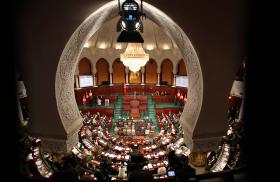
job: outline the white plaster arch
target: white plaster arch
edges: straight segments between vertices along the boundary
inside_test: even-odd
[[[55,92],[58,111],[65,130],[67,134],[67,143],[73,144],[73,141],[68,141],[68,140],[73,139],[77,140],[78,136],[77,132],[82,122],[82,118],[79,112],[75,99],[74,88],[73,90],[75,69],[77,65],[84,44],[106,21],[118,16],[118,1],[112,1],[107,3],[89,16],[75,31],[70,38],[65,47],[58,63],[55,82]],[[189,80],[190,78],[188,93],[188,103],[184,108],[180,121],[184,131],[184,141],[192,150],[193,144],[192,135],[201,109],[203,96],[203,84],[201,68],[197,55],[190,41],[181,28],[163,12],[151,5],[144,2],[143,5],[144,12],[146,13],[147,17],[156,23],[174,40],[181,51],[189,71]]]

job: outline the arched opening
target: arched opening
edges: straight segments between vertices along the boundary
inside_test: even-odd
[[[156,60],[150,59],[145,66],[145,83],[150,84],[156,84],[157,82],[157,63],[154,61]]]
[[[166,59],[162,62],[161,67],[161,85],[172,85],[172,80],[173,76],[172,69],[173,71],[173,66],[172,62],[168,59]]]
[[[92,68],[91,64],[90,60],[89,60],[86,58],[82,58],[79,62],[79,75],[91,75],[92,73],[91,66]]]
[[[186,66],[184,62],[184,60],[180,60],[178,64],[178,68],[177,72],[178,70],[177,74],[183,76],[187,76],[187,71]]]
[[[97,80],[98,85],[109,84],[109,65],[107,61],[104,59],[102,58],[97,61],[96,66],[97,74],[96,72],[97,78],[96,76]]]
[[[141,75],[141,70],[136,72],[129,71],[129,83],[132,84],[140,84],[141,82],[141,77],[142,73]]]
[[[75,68],[84,45],[87,40],[107,21],[118,15],[118,7],[116,1],[111,1],[100,8],[88,17],[76,30],[71,37],[64,49],[59,61],[57,69],[55,84],[57,107],[60,117],[65,129],[67,136],[65,147],[69,151],[74,144],[78,142],[78,132],[81,125],[82,118],[81,117],[75,100],[73,88],[74,80]],[[175,22],[162,12],[148,3],[143,3],[143,8],[148,18],[149,18],[162,28],[163,31],[170,35],[179,48],[180,49],[189,71],[189,79],[190,81],[188,91],[188,102],[185,106],[180,119],[180,122],[184,131],[184,142],[192,149],[193,144],[192,139],[193,132],[199,115],[202,103],[203,85],[202,74],[199,61],[195,51],[190,41],[183,31]],[[108,70],[107,73],[107,79],[103,79],[108,81]]]
[[[119,58],[117,59],[113,62],[113,83],[116,84],[120,84],[125,82],[125,67],[122,62],[121,62]]]

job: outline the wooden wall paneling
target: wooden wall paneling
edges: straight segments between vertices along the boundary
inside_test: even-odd
[[[125,83],[125,67],[122,62],[121,62],[119,58],[115,60],[113,64],[113,84],[118,84]]]
[[[172,85],[172,79],[173,75],[172,70],[173,70],[173,66],[171,61],[167,59],[166,59],[162,62],[161,69],[161,81],[166,81],[168,85]]]
[[[96,64],[97,76],[97,83],[98,85],[102,85],[102,82],[105,81],[109,81],[109,65],[107,61],[104,59],[102,58],[98,60]]]
[[[79,70],[79,75],[91,75],[92,73],[91,68],[91,64],[90,60],[89,60],[86,58],[82,58],[79,62],[78,66]]]
[[[157,82],[157,63],[152,59],[149,60],[151,61],[148,61],[145,67],[145,83],[150,84],[156,84]]]
[[[179,60],[181,61],[178,63],[178,75],[187,76],[187,70],[185,64],[183,60]]]
[[[142,76],[141,71],[139,71],[135,73],[131,71],[129,71],[129,83],[132,84],[140,84],[141,82],[141,74]]]

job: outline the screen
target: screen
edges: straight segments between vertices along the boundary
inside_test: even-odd
[[[79,78],[80,87],[86,87],[93,86],[93,79],[92,75],[80,75]]]
[[[168,176],[175,176],[175,171],[168,171]]]
[[[184,87],[188,87],[189,82],[188,81],[188,76],[178,76],[180,75],[176,76],[176,86]]]

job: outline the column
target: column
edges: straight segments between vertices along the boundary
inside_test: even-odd
[[[110,86],[113,86],[113,76],[112,78],[113,74],[114,73],[110,73]]]
[[[158,77],[157,85],[155,86],[160,86],[160,73],[157,73],[157,79]]]
[[[128,82],[129,79],[128,78],[129,74],[128,76],[129,70],[129,68],[127,67],[125,67],[126,79],[125,77],[126,85],[129,85],[129,80]]]
[[[141,69],[142,76],[141,79],[141,85],[144,85],[144,76],[145,68],[143,66]]]
[[[176,87],[176,74],[173,74],[173,83],[172,87]]]
[[[79,75],[75,75],[75,80],[77,90],[79,87],[80,89],[79,82]]]
[[[93,85],[94,87],[98,87],[96,84],[96,73],[93,73]]]

